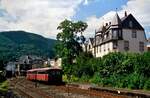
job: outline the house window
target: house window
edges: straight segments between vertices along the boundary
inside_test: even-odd
[[[133,26],[133,25],[132,21],[129,21],[129,27],[132,28]]]
[[[129,41],[124,41],[124,50],[127,51],[129,50]]]
[[[117,49],[118,45],[118,43],[119,42],[115,41],[113,43],[113,49]]]
[[[132,30],[132,38],[136,38],[137,36],[136,30]]]
[[[115,29],[113,32],[113,38],[117,38],[117,31]]]
[[[139,51],[142,52],[144,51],[144,42],[139,42]]]

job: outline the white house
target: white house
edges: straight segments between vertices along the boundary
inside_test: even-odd
[[[111,52],[128,52],[141,53],[148,50],[144,47],[146,47],[146,37],[144,29],[141,25],[134,17],[132,14],[127,15],[127,13],[126,11],[124,17],[120,18],[117,13],[114,16],[112,20],[108,23],[107,23],[99,28],[95,31],[95,35],[93,39],[92,44],[90,40],[89,41],[87,44],[87,51],[91,51],[92,49],[92,54],[96,57],[101,57]]]

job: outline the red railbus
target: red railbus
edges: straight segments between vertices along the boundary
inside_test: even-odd
[[[52,83],[61,83],[62,81],[62,69],[60,68],[50,67],[46,67],[48,68],[42,68],[32,69],[27,71],[27,76],[25,77],[29,80],[33,80],[34,82],[34,80],[47,82]]]

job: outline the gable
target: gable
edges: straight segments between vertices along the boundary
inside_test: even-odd
[[[134,18],[132,14],[129,14],[127,17],[122,19],[122,28],[131,29],[144,30],[144,29],[135,18]]]

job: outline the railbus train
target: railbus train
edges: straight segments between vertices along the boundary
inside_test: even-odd
[[[50,83],[62,83],[62,69],[60,68],[50,67],[46,67],[48,68],[39,68],[28,70],[27,73],[26,78],[29,80],[36,81],[40,81]]]

